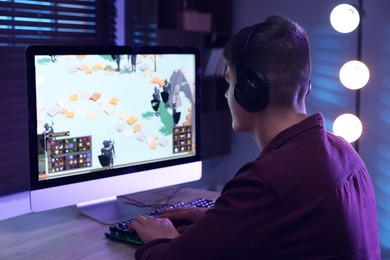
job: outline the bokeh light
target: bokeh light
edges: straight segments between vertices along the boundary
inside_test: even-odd
[[[339,77],[342,84],[347,88],[355,90],[364,87],[368,82],[370,77],[370,73],[368,68],[363,62],[355,60],[353,60],[344,64],[340,70]]]
[[[361,136],[363,128],[360,119],[356,116],[352,114],[347,113],[341,115],[337,117],[333,124],[333,130],[334,134],[340,136],[346,140],[350,143],[354,142],[355,141]]]
[[[341,33],[347,33],[351,32],[357,28],[360,22],[360,17],[359,13],[356,8],[351,5],[347,4],[340,4],[335,7],[332,11],[330,15],[330,20],[331,24],[335,30]]]

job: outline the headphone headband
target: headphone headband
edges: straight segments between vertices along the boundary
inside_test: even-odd
[[[254,32],[260,24],[256,24],[245,28],[240,32],[239,33],[236,45],[236,50],[238,54],[237,60],[236,63],[238,63],[242,65],[245,70],[246,68],[246,54],[249,43],[250,40]]]
[[[246,63],[247,47],[248,49],[249,42],[256,29],[260,26],[256,24],[245,28],[239,32],[237,36],[236,49],[236,53],[238,54],[236,64],[236,84],[234,94],[236,100],[239,105],[249,112],[257,112],[263,109],[267,105],[269,97],[269,89],[268,82],[266,78],[263,74],[258,71],[252,69],[248,69]]]

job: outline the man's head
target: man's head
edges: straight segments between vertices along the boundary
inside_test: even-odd
[[[262,23],[242,29],[229,41],[224,50],[224,56],[231,70],[240,75],[243,70],[250,79],[255,77],[256,81],[260,80],[260,92],[255,91],[253,94],[249,90],[249,98],[258,95],[270,95],[265,97],[261,97],[257,102],[265,102],[265,105],[252,109],[243,107],[250,112],[256,112],[267,106],[283,109],[288,109],[304,103],[305,97],[309,90],[310,80],[310,52],[308,40],[305,31],[296,23],[286,18],[278,16],[270,16]],[[237,97],[237,92],[235,89],[235,97],[237,101],[243,97]],[[265,90],[261,88],[270,88]]]

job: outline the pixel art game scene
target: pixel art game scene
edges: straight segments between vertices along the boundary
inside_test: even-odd
[[[79,55],[35,55],[35,68],[38,148],[39,180],[44,180],[80,174],[85,174],[98,170],[134,165],[173,158],[191,156],[196,152],[195,141],[195,113],[193,113],[195,104],[195,56],[191,54],[117,54],[109,55],[81,54]]]

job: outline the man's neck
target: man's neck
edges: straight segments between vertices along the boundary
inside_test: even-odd
[[[302,113],[295,111],[279,111],[265,110],[261,115],[254,125],[252,135],[260,150],[262,150],[274,137],[287,128],[300,122],[307,117],[307,113]]]

